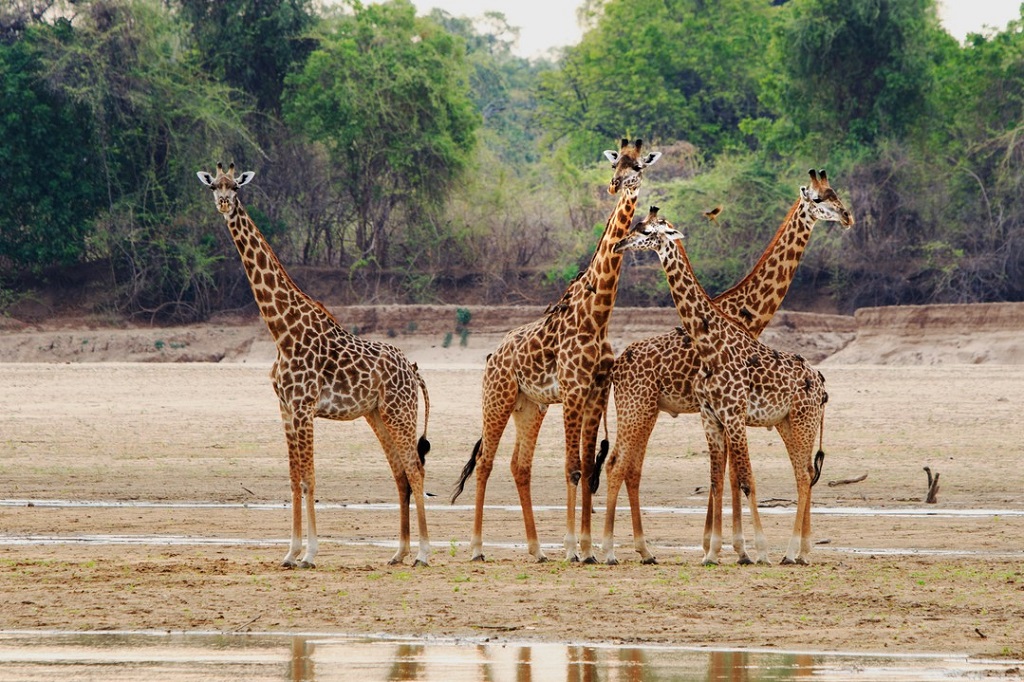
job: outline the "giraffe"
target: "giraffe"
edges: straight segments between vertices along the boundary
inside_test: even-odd
[[[614,527],[616,503],[621,484],[625,482],[630,504],[635,548],[644,564],[657,563],[647,546],[642,526],[639,497],[639,487],[646,447],[661,410],[672,415],[700,412],[692,388],[693,380],[700,366],[700,358],[689,337],[681,327],[667,333],[633,342],[616,358],[611,375],[617,416],[617,437],[608,460],[608,487],[603,546],[607,563],[617,563],[614,551]],[[720,310],[757,339],[782,304],[817,221],[835,221],[848,230],[855,219],[829,184],[826,171],[810,169],[810,184],[800,187],[797,198],[754,267],[740,282],[713,300]],[[739,488],[732,485],[734,536],[741,532]],[[749,558],[741,551],[740,563],[749,563]]]
[[[589,477],[594,469],[594,444],[610,388],[607,375],[615,358],[607,338],[607,326],[616,296],[622,257],[611,248],[628,231],[633,219],[644,170],[658,160],[660,152],[642,153],[642,140],[621,140],[619,151],[609,150],[603,152],[615,170],[607,192],[620,195],[588,268],[570,284],[561,300],[542,318],[510,331],[486,362],[483,380],[483,430],[450,496],[453,504],[470,476],[476,470],[476,489],[474,523],[470,546],[472,560],[483,561],[482,526],[486,487],[500,439],[511,416],[515,420],[516,438],[510,465],[523,513],[529,553],[538,561],[547,560],[537,537],[530,488],[533,456],[538,434],[548,405],[562,403],[565,440],[565,472],[567,493],[565,546],[566,559],[595,562],[590,536],[593,489],[584,484],[581,505],[580,557],[576,552],[575,515],[577,485],[581,477]]]
[[[424,506],[424,461],[430,445],[426,438],[429,407],[427,388],[416,366],[396,346],[362,339],[346,331],[324,306],[301,291],[292,280],[238,198],[237,190],[251,181],[255,173],[247,170],[235,178],[233,162],[226,173],[218,162],[216,177],[200,170],[197,174],[201,182],[212,190],[218,211],[222,214],[239,253],[262,318],[275,341],[277,356],[269,374],[279,403],[287,443],[292,501],[292,530],[290,547],[281,565],[289,567],[313,568],[318,548],[315,517],[314,417],[341,420],[366,419],[383,447],[398,489],[400,512],[400,542],[390,564],[400,564],[410,552],[410,495],[415,498],[419,535],[419,550],[414,565],[427,565],[430,550]],[[417,387],[424,395],[424,434],[416,439],[418,404]],[[303,496],[308,524],[306,550],[301,560]]]
[[[722,541],[722,500],[725,468],[728,463],[731,482],[746,493],[754,526],[758,563],[768,563],[767,544],[757,508],[755,480],[750,465],[745,426],[775,427],[786,445],[797,482],[798,503],[793,532],[783,563],[809,564],[811,488],[817,480],[824,454],[820,447],[812,458],[815,438],[823,427],[825,402],[824,377],[795,354],[776,351],[750,336],[745,329],[720,311],[696,280],[681,241],[683,237],[652,205],[648,215],[615,246],[615,250],[655,250],[664,268],[680,320],[699,356],[701,367],[693,379],[693,393],[699,407],[710,454],[711,488],[703,540],[704,564],[717,564]]]

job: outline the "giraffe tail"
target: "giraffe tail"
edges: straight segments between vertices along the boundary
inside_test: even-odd
[[[482,443],[482,438],[476,442],[469,460],[463,469],[459,479],[453,489],[449,502],[453,505],[455,501],[463,491],[466,481],[475,469],[476,462]]]
[[[602,417],[605,433],[605,437],[601,440],[599,452],[596,457],[593,471],[589,479],[590,492],[592,494],[596,493],[599,487],[601,471],[609,452],[610,444],[608,437],[607,412],[607,404]]]
[[[430,443],[426,438],[429,418],[430,407],[429,396],[425,382],[419,373],[417,367],[416,374],[417,380],[424,399],[424,421],[423,432],[417,443],[417,451],[421,464],[425,464],[425,458],[431,447]]]
[[[817,482],[819,480],[825,455],[823,448],[824,424],[824,409],[822,409],[819,433],[819,449],[816,454],[814,460],[814,474],[810,484],[812,488]]]

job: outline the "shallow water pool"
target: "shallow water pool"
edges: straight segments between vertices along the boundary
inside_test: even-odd
[[[935,680],[992,678],[1016,680],[1022,679],[1022,662],[977,660],[954,654],[889,655],[758,650],[713,650],[705,648],[660,646],[575,645],[472,639],[425,639],[352,637],[312,633],[298,634],[270,633],[254,634],[125,632],[76,633],[24,631],[0,633],[0,682],[30,682],[39,680],[183,682],[190,681],[270,682],[386,681],[491,682],[650,682],[666,680],[705,680],[758,681],[810,678],[817,680]]]

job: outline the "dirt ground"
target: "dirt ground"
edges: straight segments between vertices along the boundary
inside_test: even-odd
[[[616,528],[618,566],[586,566],[558,561],[565,522],[561,410],[553,405],[540,434],[533,489],[541,539],[552,562],[534,563],[523,545],[523,526],[509,469],[511,424],[488,488],[484,532],[486,563],[469,562],[473,485],[450,507],[447,495],[479,434],[481,364],[499,336],[485,331],[445,347],[439,333],[400,334],[393,340],[421,364],[431,399],[428,516],[433,551],[429,568],[387,565],[399,533],[394,482],[366,423],[316,423],[320,548],[316,570],[281,570],[289,529],[287,467],[276,401],[267,378],[272,346],[257,337],[223,363],[58,362],[39,335],[34,362],[0,362],[0,629],[74,630],[135,629],[381,633],[589,642],[640,642],[834,651],[961,652],[977,657],[1024,658],[1024,449],[1019,417],[1024,398],[1024,365],[1003,358],[963,359],[963,344],[986,344],[956,324],[945,333],[882,334],[875,319],[873,333],[835,343],[846,350],[820,362],[829,391],[823,480],[816,488],[812,566],[737,566],[730,547],[720,567],[701,567],[700,539],[708,468],[703,438],[696,416],[662,417],[649,446],[642,491],[647,539],[660,563],[644,567],[633,550],[626,495],[620,496]],[[792,472],[778,435],[758,428],[749,432],[757,482],[774,562],[782,557],[794,517]],[[867,364],[858,358],[917,343],[917,364]],[[57,332],[22,328],[0,334],[0,351],[25,343],[25,335]],[[937,505],[925,504],[926,465],[942,476]],[[596,499],[595,539],[599,542],[605,515],[603,489]],[[61,331],[76,340],[96,330]],[[106,506],[82,506],[59,501],[105,502]],[[828,485],[866,475],[859,483]],[[619,348],[635,329],[616,337]]]

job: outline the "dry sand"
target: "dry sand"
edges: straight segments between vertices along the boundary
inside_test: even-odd
[[[662,417],[649,446],[642,496],[645,506],[690,509],[679,514],[648,510],[644,524],[659,565],[643,567],[633,551],[625,495],[619,499],[617,567],[533,562],[525,550],[517,497],[508,469],[511,424],[489,485],[484,530],[486,564],[468,562],[472,485],[453,509],[446,498],[480,431],[480,383],[483,359],[500,335],[485,328],[445,348],[439,330],[401,332],[392,339],[419,362],[430,390],[432,405],[428,466],[429,520],[433,551],[430,568],[387,567],[398,533],[395,487],[381,453],[366,423],[316,423],[320,553],[315,571],[280,570],[289,524],[286,459],[276,402],[267,377],[272,348],[258,323],[176,330],[15,329],[0,336],[0,501],[0,566],[0,629],[153,629],[279,630],[472,636],[565,641],[659,642],[814,650],[962,652],[975,656],[1024,658],[1024,450],[1019,417],[1024,398],[1024,369],[1013,315],[971,337],[962,330],[993,311],[972,307],[958,316],[943,312],[950,329],[909,335],[897,324],[890,333],[857,334],[857,322],[791,317],[771,330],[777,344],[830,349],[819,364],[829,383],[825,470],[815,495],[813,566],[739,567],[727,548],[720,567],[702,568],[699,548],[708,461],[698,419]],[[777,435],[758,428],[749,435],[760,497],[780,505],[764,512],[774,561],[781,558],[792,522],[793,474]],[[561,409],[550,409],[539,439],[533,487],[541,540],[555,558],[564,532]],[[158,333],[165,349],[221,353],[235,362],[206,363],[79,362],[67,353],[88,342],[117,346],[117,335]],[[979,363],[949,352],[974,343],[980,355],[990,333],[1002,339]],[[925,505],[926,465],[942,476],[937,505]],[[625,323],[615,331],[617,347],[649,330]],[[47,499],[135,503],[101,507],[48,505]],[[598,495],[595,534],[599,540],[604,517],[603,491]],[[917,364],[866,364],[863,359],[883,356]],[[34,363],[9,361],[34,343]],[[862,482],[830,487],[827,482],[864,476]],[[205,509],[174,505],[196,501],[221,505]],[[919,355],[889,352],[917,344]],[[188,340],[186,348],[170,349],[173,338]]]

